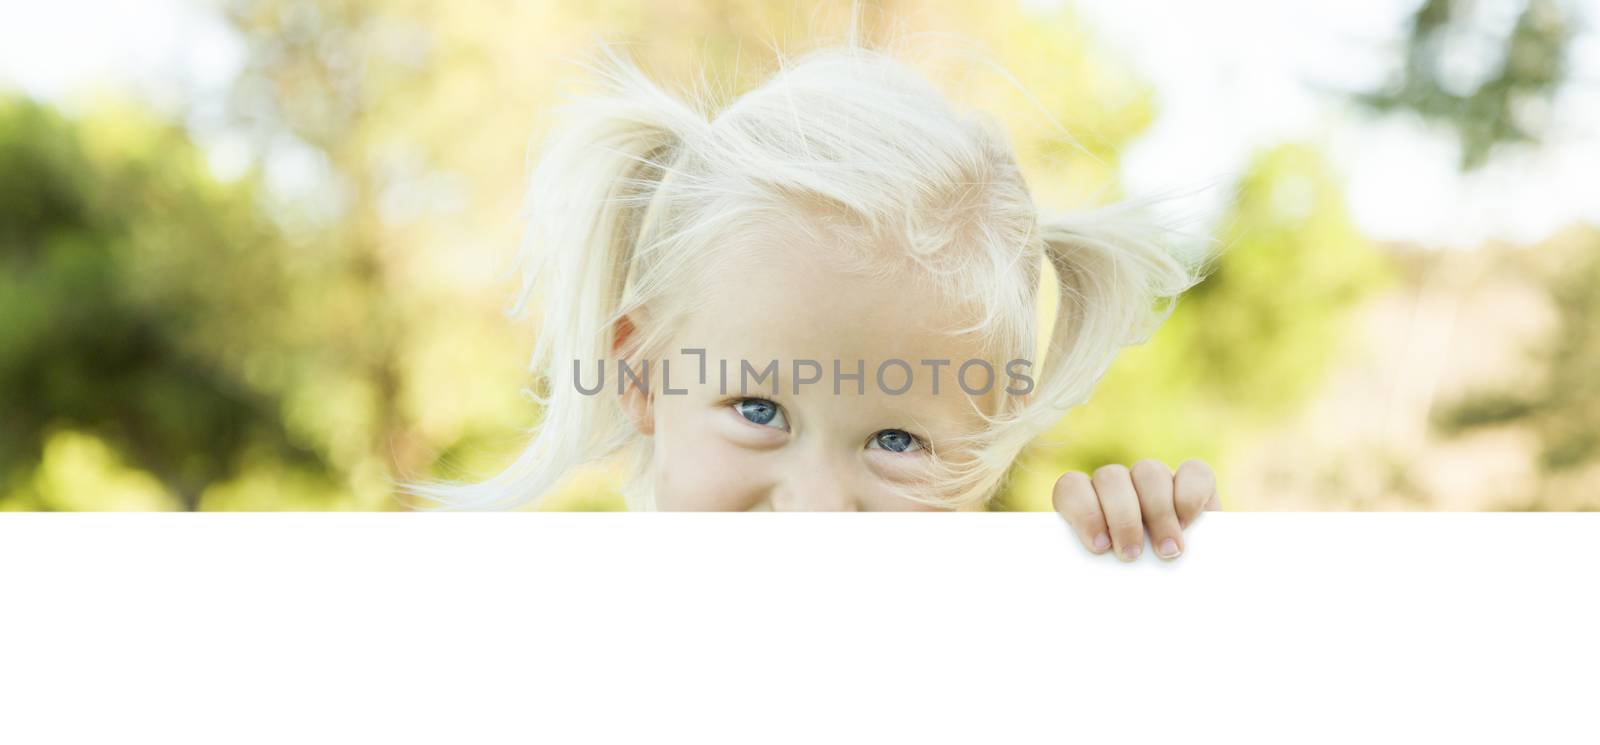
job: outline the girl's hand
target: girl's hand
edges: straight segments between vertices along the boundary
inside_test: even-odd
[[[1200,460],[1187,460],[1180,465],[1175,476],[1161,461],[1146,459],[1134,464],[1131,469],[1118,464],[1102,465],[1091,477],[1077,471],[1069,471],[1058,480],[1053,490],[1053,505],[1066,519],[1089,550],[1098,555],[1114,548],[1117,556],[1125,561],[1136,559],[1141,554],[1146,527],[1156,553],[1164,559],[1174,559],[1182,553],[1184,545],[1182,532],[1205,510],[1221,510],[1215,477],[1210,467]]]

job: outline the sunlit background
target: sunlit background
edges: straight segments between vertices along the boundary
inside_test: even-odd
[[[725,100],[774,72],[776,49],[793,54],[845,33],[849,2],[745,1],[557,2],[268,0],[4,3],[0,19],[0,508],[18,510],[400,510],[390,479],[485,476],[514,453],[539,414],[523,394],[534,329],[505,317],[530,149],[597,38],[623,42],[642,66],[669,87],[710,89]],[[1049,509],[1049,486],[1062,471],[1147,458],[1202,458],[1216,466],[1227,509],[1600,509],[1600,37],[1592,29],[1600,8],[1574,0],[1378,2],[974,2],[869,2],[862,17],[867,38],[901,37],[952,98],[991,111],[1008,125],[1037,197],[1051,207],[1087,206],[1124,195],[1180,194],[1186,220],[1228,248],[1216,274],[1186,297],[1151,342],[1124,352],[1093,396],[1021,461],[996,509]],[[577,476],[542,509],[620,509],[616,469],[602,465]]]

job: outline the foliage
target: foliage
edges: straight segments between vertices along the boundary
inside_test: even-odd
[[[1415,12],[1405,50],[1404,66],[1388,89],[1358,95],[1356,99],[1382,112],[1410,111],[1450,127],[1460,138],[1462,167],[1469,170],[1484,164],[1494,149],[1505,144],[1538,142],[1546,125],[1542,116],[1568,73],[1566,56],[1575,23],[1575,9],[1562,0],[1527,0],[1507,31],[1499,32],[1494,11],[1506,10],[1508,3],[1477,0],[1427,0]],[[1474,70],[1468,60],[1498,60],[1493,66]],[[1498,47],[1488,54],[1481,48],[1490,43]]]
[[[199,152],[181,130],[126,109],[110,110],[77,125],[34,103],[12,100],[0,106],[0,230],[0,390],[6,391],[5,423],[0,432],[0,470],[7,486],[26,485],[52,434],[65,429],[92,434],[112,446],[129,464],[154,476],[182,507],[194,509],[206,485],[238,474],[248,458],[272,458],[284,466],[323,472],[326,464],[281,424],[279,397],[248,380],[244,370],[226,360],[249,345],[249,312],[272,302],[282,290],[269,263],[276,234],[256,209],[254,183],[221,184],[210,178]],[[33,494],[37,507],[52,507],[49,495]]]

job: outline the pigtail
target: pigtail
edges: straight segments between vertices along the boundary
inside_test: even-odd
[[[574,468],[615,453],[630,440],[632,426],[607,388],[585,395],[575,384],[575,360],[583,365],[591,387],[596,363],[613,358],[616,322],[628,309],[623,302],[641,233],[653,216],[656,192],[688,141],[707,125],[705,118],[654,85],[633,65],[602,43],[600,67],[593,67],[604,89],[599,95],[579,98],[557,109],[557,126],[543,146],[524,205],[528,225],[516,267],[522,274],[521,288],[507,314],[521,317],[536,294],[544,314],[529,368],[548,393],[524,390],[543,405],[543,420],[530,431],[531,439],[511,465],[479,484],[419,483],[399,485],[402,490],[443,508],[494,509],[520,505],[540,499]]]
[[[1042,217],[1038,226],[1045,256],[1057,275],[1059,305],[1034,399],[1056,413],[1085,402],[1122,347],[1146,342],[1175,309],[1178,295],[1202,281],[1210,269],[1204,257],[1188,257],[1173,248],[1177,233],[1145,214],[1138,204],[1126,202],[1089,211]]]

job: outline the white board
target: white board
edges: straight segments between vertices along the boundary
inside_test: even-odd
[[[1224,738],[1231,742],[1470,741],[1600,742],[1600,514],[1208,514],[1190,530],[1186,555],[1168,564],[1147,551],[1134,565],[1085,553],[1057,515],[1041,514],[676,514],[0,515],[0,742],[474,742],[1039,742]]]

